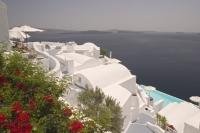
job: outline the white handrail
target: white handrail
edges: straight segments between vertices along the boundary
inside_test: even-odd
[[[33,42],[33,47],[37,53],[45,57],[50,59],[51,60],[55,63],[55,67],[51,70],[50,69],[49,74],[56,74],[57,77],[61,77],[62,75],[60,63],[58,60],[47,52],[42,50],[38,47],[40,45],[41,46],[39,42]]]

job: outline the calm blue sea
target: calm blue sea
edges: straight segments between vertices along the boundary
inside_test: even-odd
[[[123,64],[129,68],[133,74],[137,75],[137,81],[139,84],[150,85],[155,87],[161,91],[180,98],[186,100],[193,95],[200,95],[200,34],[172,33],[145,32],[120,32],[116,33],[110,32],[75,32],[53,31],[46,32],[40,33],[35,33],[31,34],[29,41],[58,41],[63,42],[70,41],[74,41],[80,44],[87,42],[93,42],[99,46],[112,51],[113,52],[113,56],[121,60]]]

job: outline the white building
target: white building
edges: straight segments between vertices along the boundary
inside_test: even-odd
[[[68,53],[60,52],[55,55],[55,56],[59,61],[61,64],[61,66],[62,72],[66,74],[67,72],[70,75],[74,74],[76,71],[80,71],[80,70],[92,67],[97,66],[103,63],[101,61],[100,59],[96,59],[88,56],[76,53]]]
[[[54,73],[56,76],[60,77],[64,74],[72,75],[77,71],[88,68],[96,66],[102,64],[102,62],[99,58],[100,56],[100,48],[95,45],[96,44],[90,43],[86,43],[82,45],[78,45],[74,42],[63,43],[47,42],[40,42],[42,43],[36,42],[31,42],[30,44],[29,42],[29,47],[32,46],[39,55],[43,56],[49,60],[49,64],[48,66],[47,64],[45,68],[49,67],[50,73]],[[42,63],[45,65],[46,64],[46,61]]]
[[[200,110],[199,112],[193,115],[192,117],[185,121],[184,126],[184,133],[200,133]]]
[[[8,29],[8,24],[7,11],[7,7],[5,3],[4,3],[0,0],[0,42],[8,42],[9,38]]]
[[[167,106],[164,108],[159,112],[158,112],[161,116],[165,116],[168,122],[168,124],[173,125],[177,132],[180,133],[200,133],[200,110],[198,107],[191,103],[187,102],[183,102],[179,103],[172,103]]]
[[[78,45],[74,42],[69,42],[67,43],[66,43],[65,47],[62,47],[63,51],[67,50],[65,51],[70,52],[74,52],[80,54],[85,55],[90,57],[99,58],[100,54],[100,48],[95,45],[94,43],[88,42],[81,45]]]
[[[45,48],[45,45],[42,44],[38,42],[32,42],[28,44],[30,48],[32,46],[37,53],[39,55],[44,57],[45,59],[40,60],[41,65],[44,66],[45,69],[48,70],[49,70],[49,74],[53,74],[57,77],[60,78],[62,77],[62,73],[60,63],[56,58],[48,53]]]
[[[58,61],[60,62],[61,70],[64,74],[72,75],[77,71],[88,68],[100,65],[103,62],[99,59],[100,55],[100,48],[95,45],[96,44],[90,43],[86,43],[82,45],[79,45],[74,42],[62,43],[53,43],[52,45],[52,42],[42,42],[42,44],[44,44],[49,47],[49,49],[45,49],[45,51],[57,58]]]
[[[130,121],[135,121],[137,118],[140,109],[146,104],[142,96],[139,92],[138,86],[136,84],[136,76],[131,74],[131,73],[124,65],[120,64],[120,61],[116,59],[105,57],[100,59],[100,48],[95,45],[96,44],[90,43],[86,43],[82,45],[78,45],[74,42],[64,43],[58,43],[44,42],[40,43],[36,42],[35,43],[31,43],[36,51],[41,55],[49,59],[50,59],[48,66],[53,66],[55,67],[49,70],[56,72],[58,76],[63,75],[68,75],[72,76],[73,84],[80,88],[87,88],[94,89],[97,87],[101,89],[105,94],[105,95],[110,96],[117,100],[122,108],[124,119],[125,117],[124,125],[124,129],[126,128]],[[62,74],[59,73],[62,72]]]
[[[110,64],[103,64],[95,67],[89,68],[76,72],[73,79],[75,84],[78,86],[85,88],[89,88],[94,89],[97,87],[99,88],[103,91],[105,95],[110,96],[117,100],[117,101],[122,108],[123,114],[125,118],[124,123],[124,130],[127,126],[131,120],[132,121],[137,120],[137,116],[139,112],[139,95],[137,95],[136,76],[131,74],[129,70],[124,66],[118,63],[114,63]]]
[[[136,76],[132,74],[125,66],[121,64],[119,60],[112,58],[104,57],[100,57],[100,48],[92,43],[86,43],[82,45],[79,45],[74,42],[65,43],[43,42],[42,43],[36,42],[31,43],[38,54],[48,59],[48,61],[42,60],[43,62],[44,68],[49,68],[49,73],[59,77],[66,75],[70,75],[72,78],[73,84],[71,87],[71,91],[67,97],[68,93],[64,96],[66,100],[75,105],[78,101],[77,100],[78,93],[85,88],[94,89],[97,87],[103,91],[105,95],[112,97],[117,101],[122,108],[122,113],[124,117],[124,126],[123,124],[124,133],[164,133],[165,131],[159,127],[156,123],[155,117],[157,113],[167,118],[169,124],[173,125],[178,133],[200,133],[200,113],[199,108],[190,103],[186,102],[176,103],[172,103],[167,106],[163,109],[162,105],[162,101],[157,101],[154,103],[151,102],[150,98],[147,94],[143,88],[136,83]]]

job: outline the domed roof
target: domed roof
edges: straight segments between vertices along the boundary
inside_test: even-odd
[[[100,48],[96,45],[94,43],[88,42],[86,43],[85,43],[81,45],[77,45],[77,49],[87,49],[91,51],[94,49],[99,50]]]
[[[98,87],[103,88],[110,85],[115,84],[121,81],[124,81],[133,77],[133,76],[128,69],[124,66],[118,63],[114,63],[112,64],[102,65],[95,67],[90,68],[82,70],[77,72],[77,74],[80,74],[87,78],[90,82],[93,87]]]

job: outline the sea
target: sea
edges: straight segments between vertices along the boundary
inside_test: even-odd
[[[178,32],[174,33],[160,32],[145,32],[123,31],[111,30],[113,31],[75,31],[53,30],[47,30],[44,32],[31,33],[31,38],[28,39],[28,41],[44,41],[63,42],[74,41],[79,44],[82,44],[86,42],[93,42],[98,46],[112,52],[112,57],[120,60],[131,72],[133,74],[137,76],[137,83],[149,86],[153,86],[158,90],[171,95],[182,99],[188,101],[190,96],[196,95],[200,96],[200,33],[186,33]]]

